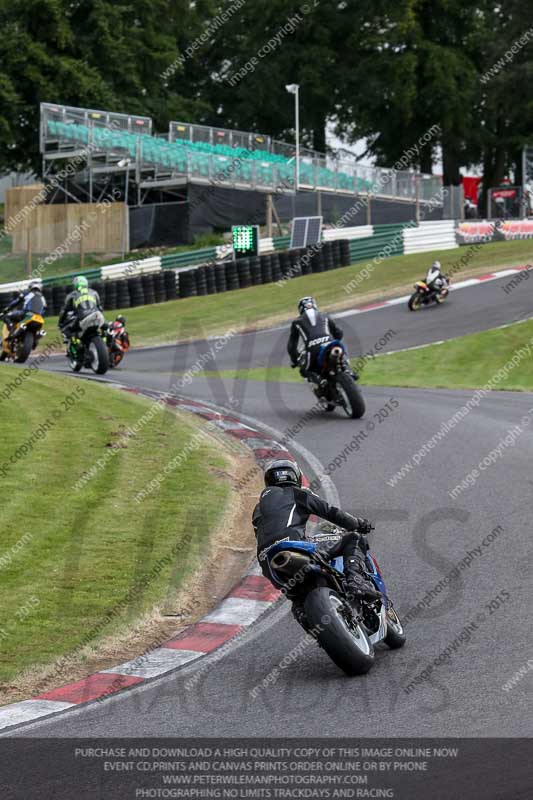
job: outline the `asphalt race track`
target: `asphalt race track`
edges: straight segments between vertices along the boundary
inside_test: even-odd
[[[312,418],[294,439],[321,461],[331,476],[343,507],[377,523],[371,542],[399,612],[404,615],[461,562],[469,562],[406,624],[408,643],[401,651],[378,647],[376,664],[367,676],[348,679],[312,641],[298,658],[282,669],[276,682],[253,698],[250,693],[304,637],[283,600],[219,658],[216,652],[199,662],[108,700],[11,731],[7,735],[50,737],[135,736],[441,736],[518,737],[531,735],[531,672],[510,692],[501,687],[530,658],[530,594],[533,559],[530,518],[533,441],[533,395],[504,392],[488,397],[434,447],[409,474],[392,487],[387,481],[472,396],[472,391],[410,390],[362,387],[368,410],[363,420],[351,421],[338,412]],[[412,315],[403,304],[343,319],[350,353],[369,351],[388,330],[396,331],[385,349],[396,350],[488,328],[532,316],[530,287],[504,295],[505,279],[458,290],[442,308],[431,308]],[[268,384],[197,377],[182,394],[206,399],[256,419],[281,432],[294,425],[313,404],[313,396],[305,384]],[[123,368],[106,377],[128,385],[167,390],[212,342],[128,352]],[[221,369],[283,363],[286,330],[233,337],[218,353],[215,366]],[[474,483],[454,500],[447,494],[530,412],[531,424]],[[449,654],[423,679],[414,680],[448,648]],[[358,433],[358,446],[342,460],[338,457]],[[184,686],[198,668],[203,673],[191,691]],[[392,397],[400,404],[386,416],[380,412]],[[52,369],[68,372],[63,361],[55,358]]]

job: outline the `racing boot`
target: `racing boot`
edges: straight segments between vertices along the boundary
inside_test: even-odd
[[[363,558],[359,558],[355,555],[351,555],[345,560],[344,569],[347,593],[350,599],[362,598],[369,601],[377,600],[381,598],[381,594],[375,587],[371,581],[365,577],[364,573],[365,567]]]

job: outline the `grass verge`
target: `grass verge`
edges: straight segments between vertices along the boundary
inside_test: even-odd
[[[323,309],[331,310],[354,307],[376,299],[410,291],[414,281],[424,276],[431,261],[438,257],[446,273],[452,271],[455,281],[499,266],[522,265],[533,255],[533,240],[486,244],[476,249],[465,248],[393,257],[376,264],[372,261],[359,262],[349,267],[292,279],[279,286],[275,283],[237,290],[219,295],[195,297],[148,306],[124,310],[134,346],[172,342],[223,334],[229,330],[257,329],[289,320],[295,316],[298,298],[307,295],[314,295]],[[344,287],[366,268],[370,273],[353,293],[346,293]],[[48,328],[56,326],[56,318],[49,318]],[[465,266],[461,261],[471,256]]]
[[[425,388],[469,389],[485,386],[501,368],[508,364],[519,349],[530,347],[529,354],[521,358],[516,366],[509,370],[508,376],[498,382],[497,388],[502,390],[533,391],[533,320],[505,327],[468,335],[436,345],[379,356],[367,361],[360,372],[362,384],[371,385]],[[218,376],[248,380],[298,382],[302,380],[297,370],[282,366],[280,367],[222,371]]]
[[[154,407],[150,400],[80,381],[42,373],[32,374],[7,401],[2,393],[19,372],[14,367],[3,365],[0,371],[2,434],[0,445],[0,471],[2,475],[0,582],[1,622],[0,689],[6,688],[20,671],[51,662],[82,647],[83,643],[119,632],[158,604],[164,605],[192,573],[206,551],[208,533],[218,522],[230,496],[230,486],[224,478],[227,460],[218,443],[198,436],[198,427],[186,416],[164,408],[150,417],[145,413]],[[78,492],[73,485],[112,449],[113,455]],[[159,473],[163,476],[159,487],[137,504],[134,497]],[[136,435],[128,435],[128,429],[144,417],[145,423]],[[163,471],[173,461],[176,468]]]

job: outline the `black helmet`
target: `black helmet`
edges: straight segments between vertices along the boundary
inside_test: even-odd
[[[298,312],[301,316],[307,309],[312,309],[317,310],[317,305],[316,300],[312,297],[304,297],[299,300],[298,305]]]
[[[301,487],[302,483],[302,473],[296,462],[284,459],[277,459],[266,466],[264,476],[265,482],[265,486],[276,486],[293,485]]]
[[[118,315],[115,321],[120,323],[123,325],[125,325],[126,321],[125,317],[122,315]]]

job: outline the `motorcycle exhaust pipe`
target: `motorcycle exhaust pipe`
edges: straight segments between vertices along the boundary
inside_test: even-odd
[[[298,553],[291,551],[279,551],[271,560],[271,566],[278,571],[290,575],[294,574],[309,565],[311,559],[305,553]]]

